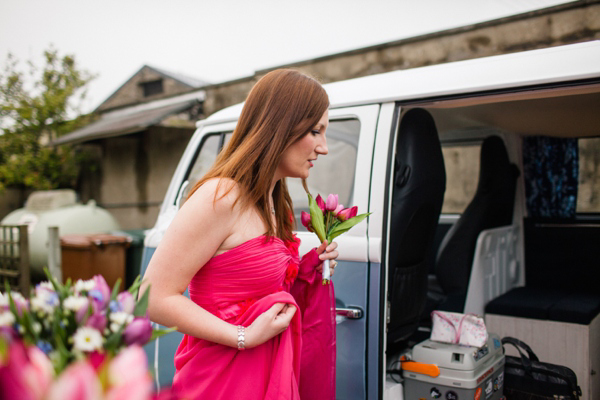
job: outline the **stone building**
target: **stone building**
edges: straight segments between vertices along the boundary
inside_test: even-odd
[[[202,117],[202,104],[206,93],[200,89],[208,84],[203,81],[144,65],[94,111],[100,115],[95,122],[56,140],[54,144],[79,144],[93,155],[98,165],[95,171],[82,178],[78,192],[83,202],[93,197],[101,207],[106,208],[118,221],[123,229],[142,229],[151,227],[154,223],[163,197],[178,160],[195,129],[195,122]]]
[[[243,101],[253,84],[271,69],[257,71],[254,75],[232,81],[209,85],[199,82],[194,83],[164,71],[145,66],[123,85],[98,108],[102,118],[95,123],[61,138],[57,143],[83,143],[95,145],[100,153],[101,173],[86,180],[82,189],[82,198],[94,197],[118,219],[124,229],[149,228],[154,224],[161,201],[175,167],[193,130],[193,121],[213,113],[223,108]],[[581,0],[495,20],[391,42],[280,66],[275,68],[295,68],[315,76],[325,83],[390,71],[509,53],[600,39],[600,0]]]

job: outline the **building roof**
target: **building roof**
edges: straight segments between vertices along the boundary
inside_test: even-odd
[[[138,132],[157,124],[169,116],[186,110],[204,100],[205,94],[204,90],[191,93],[132,106],[101,114],[100,119],[78,130],[72,132],[59,138],[51,143],[52,145],[73,144]]]
[[[172,78],[191,88],[199,88],[210,84],[209,82],[185,75],[177,72],[173,72],[146,65],[149,68],[155,71],[164,76]]]

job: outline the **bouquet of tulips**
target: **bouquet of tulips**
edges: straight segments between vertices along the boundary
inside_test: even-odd
[[[315,201],[309,192],[308,195],[310,213],[304,212],[301,213],[301,223],[311,232],[315,232],[321,242],[326,241],[330,243],[338,236],[346,232],[366,218],[370,213],[366,213],[358,215],[358,206],[346,208],[339,202],[339,198],[337,194],[329,194],[326,201],[318,194]],[[330,273],[329,260],[325,260],[323,264],[322,283],[327,285],[330,281]]]
[[[65,284],[61,284],[45,270],[48,280],[37,285],[32,291],[29,300],[17,292],[11,292],[7,282],[5,294],[0,293],[0,333],[22,339],[26,345],[34,345],[49,358],[57,376],[72,363],[100,354],[113,357],[130,345],[141,345],[175,329],[158,330],[153,328],[146,314],[148,303],[148,289],[136,300],[141,282],[139,276],[128,291],[119,292],[119,280],[111,290],[102,276],[98,274],[89,280],[79,280],[73,284],[70,279]]]

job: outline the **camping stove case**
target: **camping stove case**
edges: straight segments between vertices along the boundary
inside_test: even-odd
[[[404,383],[404,400],[432,399],[455,400],[498,400],[503,399],[504,373],[504,356],[501,341],[497,335],[490,334],[486,345],[479,348],[436,342],[429,340],[423,341],[412,349],[412,361],[427,364],[436,364],[440,371],[439,376],[435,377],[405,370],[403,371]]]

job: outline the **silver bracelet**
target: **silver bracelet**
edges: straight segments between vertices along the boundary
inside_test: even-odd
[[[245,327],[241,325],[239,325],[237,326],[238,332],[238,338],[237,349],[241,351],[244,350],[245,350]]]

